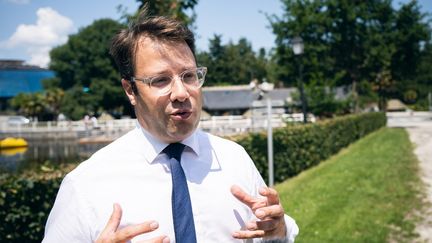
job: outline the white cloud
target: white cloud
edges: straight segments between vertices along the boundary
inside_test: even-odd
[[[17,4],[26,4],[30,3],[30,0],[8,0],[6,1],[12,3]]]
[[[1,47],[10,49],[15,48],[26,48],[27,53],[30,55],[31,59],[28,63],[45,67],[49,64],[49,52],[52,47],[63,44],[67,41],[68,35],[74,31],[73,22],[68,18],[59,14],[57,11],[49,7],[37,9],[37,22],[33,25],[22,24],[18,26],[15,32],[7,41],[0,43]]]

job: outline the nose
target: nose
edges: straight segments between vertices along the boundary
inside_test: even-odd
[[[189,92],[188,91],[184,85],[182,81],[179,77],[175,77],[173,81],[172,88],[171,86],[170,100],[173,102],[177,100],[178,101],[183,102],[189,98],[190,96]]]

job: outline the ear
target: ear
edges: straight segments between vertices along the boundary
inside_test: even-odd
[[[121,80],[122,86],[130,102],[133,106],[136,104],[135,93],[134,94],[132,86],[130,82],[124,79]]]

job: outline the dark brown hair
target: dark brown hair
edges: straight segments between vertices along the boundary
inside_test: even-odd
[[[195,57],[195,52],[194,35],[187,27],[177,20],[162,16],[147,16],[148,11],[145,7],[140,13],[135,21],[130,24],[127,29],[123,29],[119,33],[115,35],[111,43],[110,52],[119,69],[122,79],[131,80],[135,73],[135,66],[136,52],[139,39],[144,36],[157,41],[163,41],[186,42]]]

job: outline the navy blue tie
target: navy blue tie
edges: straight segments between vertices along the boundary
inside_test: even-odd
[[[181,153],[183,152],[185,145],[178,143],[173,143],[166,147],[163,151],[168,155],[170,159],[170,163],[172,180],[172,210],[174,227],[176,243],[192,243],[196,242],[195,228],[192,210],[190,197],[188,187],[185,175],[180,163],[181,159]]]

